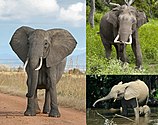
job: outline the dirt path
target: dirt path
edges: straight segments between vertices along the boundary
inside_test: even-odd
[[[86,125],[86,114],[82,112],[78,111],[68,108],[59,107],[59,109],[61,113],[62,116],[59,118],[55,118],[49,117],[45,114],[39,114],[35,116],[32,117],[28,116],[24,116],[23,113],[26,108],[26,99],[21,97],[6,95],[8,94],[1,94],[0,92],[0,125]],[[40,102],[40,106],[41,104],[43,102]]]

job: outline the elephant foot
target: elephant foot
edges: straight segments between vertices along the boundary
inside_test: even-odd
[[[51,110],[49,114],[49,117],[56,117],[57,118],[61,116],[61,115],[57,109],[57,111],[55,110]]]
[[[25,116],[36,116],[36,111],[34,111],[27,109],[24,113]]]
[[[143,66],[137,66],[134,68],[140,71],[144,70],[143,69]]]
[[[48,109],[43,109],[43,113],[45,114],[49,114],[50,110]]]

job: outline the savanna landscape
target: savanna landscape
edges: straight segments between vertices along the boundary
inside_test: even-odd
[[[151,6],[150,7],[148,2],[136,1],[132,5],[136,7],[140,10],[146,11],[145,12],[148,17],[149,20],[150,21],[139,28],[139,38],[143,59],[143,69],[141,70],[137,70],[133,67],[135,67],[135,60],[133,52],[130,45],[127,45],[127,49],[126,51],[129,61],[130,62],[122,66],[122,62],[121,61],[116,59],[116,52],[114,46],[112,49],[112,55],[110,60],[105,59],[105,53],[103,45],[99,33],[98,35],[99,29],[99,24],[101,19],[104,14],[110,10],[110,7],[106,5],[106,4],[99,0],[96,0],[96,10],[94,16],[94,22],[95,26],[92,28],[88,21],[89,20],[90,6],[90,1],[87,1],[87,24],[86,28],[87,38],[87,65],[87,74],[154,74],[158,73],[158,48],[157,44],[158,40],[158,21],[157,16],[158,18],[158,13],[156,8],[158,7],[158,2],[154,1],[149,4],[153,5]],[[120,3],[123,1],[118,0],[114,0],[112,2],[116,3]]]
[[[40,124],[46,124],[55,123],[61,125],[69,125],[67,124],[78,125],[85,124],[85,97],[86,93],[85,88],[85,75],[83,74],[71,74],[67,73],[63,74],[63,75],[60,81],[57,86],[58,99],[59,109],[60,110],[62,115],[61,118],[57,119],[53,118],[49,118],[46,114],[39,114],[36,116],[31,118],[23,115],[24,111],[26,107],[26,98],[25,96],[27,91],[26,80],[26,76],[25,72],[21,71],[22,72],[12,71],[4,71],[4,68],[0,73],[0,99],[1,97],[0,104],[1,105],[0,112],[0,124],[7,124],[9,125],[18,123],[21,124],[35,124],[33,123]],[[42,108],[44,100],[44,90],[38,90],[38,100],[41,108]]]

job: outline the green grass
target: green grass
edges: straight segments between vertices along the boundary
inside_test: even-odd
[[[158,19],[150,19],[150,21],[146,24],[142,26],[139,30],[139,39],[141,47],[143,58],[143,70],[136,70],[135,67],[135,59],[131,46],[128,45],[127,48],[127,55],[130,62],[129,63],[124,65],[119,61],[116,58],[116,52],[113,46],[111,60],[107,60],[105,57],[104,47],[103,46],[100,37],[97,33],[99,30],[99,23],[96,22],[96,24],[94,28],[91,28],[89,24],[88,23],[86,27],[87,35],[87,42],[86,40],[87,48],[87,74],[154,74],[158,73]],[[100,14],[99,17],[100,19]]]
[[[76,75],[64,74],[63,76],[57,85],[58,102],[60,106],[73,108],[78,110],[85,111],[86,107],[85,109],[86,88],[86,84],[85,75]],[[27,94],[26,78],[26,74],[23,72],[0,72],[0,92],[9,94],[19,96],[25,97],[26,92]],[[38,90],[38,98],[40,99],[44,99],[44,90]]]

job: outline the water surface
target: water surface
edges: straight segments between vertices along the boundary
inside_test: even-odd
[[[158,125],[158,108],[151,108],[151,113],[150,117],[148,117],[140,116],[139,120],[135,120],[134,113],[131,109],[129,112],[129,114],[128,118],[134,121],[131,121],[127,119],[120,117],[114,115],[116,114],[121,115],[119,111],[117,112],[112,111],[103,109],[87,109],[87,125],[154,125]],[[110,123],[112,124],[107,124]],[[113,121],[113,124],[112,123]]]

